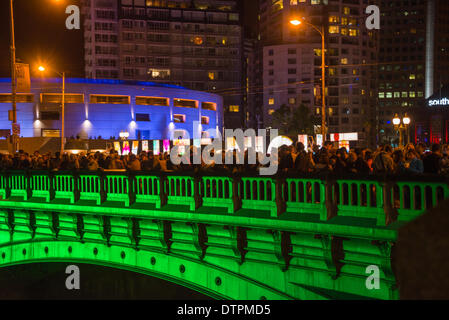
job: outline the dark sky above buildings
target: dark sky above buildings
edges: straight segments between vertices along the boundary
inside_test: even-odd
[[[14,0],[16,39],[16,55],[18,60],[30,64],[32,76],[38,74],[36,69],[39,64],[43,64],[56,71],[66,71],[70,77],[84,77],[83,56],[83,37],[82,30],[66,30],[65,21],[68,15],[64,11],[69,4],[79,4],[79,0],[44,0]],[[9,0],[0,0],[0,77],[10,77],[10,29]],[[254,32],[257,21],[257,0],[243,0],[243,8],[246,12],[243,19],[246,26]]]

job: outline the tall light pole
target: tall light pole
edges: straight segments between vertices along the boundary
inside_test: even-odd
[[[18,135],[16,134],[17,126],[17,120],[16,97],[16,59],[15,36],[14,21],[13,0],[10,0],[10,6],[11,38],[11,48],[10,46],[11,54],[11,77],[12,99],[12,136],[13,152],[15,153],[18,149]]]
[[[325,86],[325,66],[326,68],[325,61],[325,32],[324,25],[320,28],[304,20],[304,18],[300,20],[296,19],[289,22],[294,26],[298,26],[303,23],[310,26],[316,30],[321,36],[322,41],[321,46],[322,44],[321,54],[322,60],[321,64],[322,74],[322,86],[321,84],[322,92],[322,100],[321,117],[322,115],[321,124],[321,131],[323,139],[323,144],[326,140],[326,109]]]
[[[60,73],[55,71],[58,75],[62,77],[62,99],[61,104],[62,108],[61,113],[61,142],[60,155],[62,156],[64,152],[64,141],[65,121],[65,72]],[[46,70],[44,66],[39,66],[38,71],[43,72]]]

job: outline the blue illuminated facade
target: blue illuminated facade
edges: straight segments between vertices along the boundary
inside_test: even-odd
[[[66,79],[65,100],[65,137],[96,138],[100,136],[105,139],[112,137],[118,138],[121,131],[129,131],[129,139],[171,139],[187,135],[191,138],[198,137],[203,132],[207,131],[210,137],[214,137],[217,130],[222,133],[223,121],[223,105],[222,98],[215,94],[190,90],[177,86],[148,82],[113,80],[106,80],[70,78]],[[19,94],[17,106],[17,120],[20,125],[22,137],[30,137],[53,136],[58,135],[61,127],[61,94],[62,90],[61,79],[31,79],[31,94]],[[5,132],[11,128],[11,123],[6,115],[11,108],[11,90],[10,79],[2,78],[0,82],[0,132]]]

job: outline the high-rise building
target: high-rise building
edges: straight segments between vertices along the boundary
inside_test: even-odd
[[[430,114],[434,108],[429,108],[425,100],[438,93],[442,86],[449,84],[449,2],[445,0],[416,0],[412,1],[381,1],[380,6],[382,16],[381,21],[379,59],[379,125],[381,141],[386,142],[394,142],[399,138],[391,121],[396,113],[401,118],[405,113],[418,115],[413,117],[410,132],[413,142],[433,143],[442,141],[448,129],[449,123],[443,123],[441,114],[435,114],[430,117],[424,116]]]
[[[179,0],[83,0],[83,5],[85,48],[85,69],[86,77],[91,78],[153,81],[178,85],[191,89],[214,93],[233,88],[241,88],[243,76],[242,69],[242,30],[239,3],[235,0],[205,0],[201,1]],[[224,95],[225,127],[241,127],[243,95]]]
[[[320,33],[308,24],[316,26],[319,30],[324,26],[326,53],[326,122],[329,133],[359,132],[357,145],[375,145],[377,95],[376,86],[376,68],[372,63],[377,60],[378,36],[377,30],[367,30],[365,23],[367,17],[365,10],[370,1],[358,0],[347,1],[343,0],[260,0],[259,21],[259,38],[263,51],[263,91],[264,121],[266,126],[270,126],[273,112],[283,105],[296,107],[302,104],[309,108],[311,114],[316,115],[318,133],[321,122],[321,41]],[[291,19],[303,19],[307,22],[295,27],[289,23]]]

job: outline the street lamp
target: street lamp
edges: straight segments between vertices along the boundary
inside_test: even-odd
[[[119,135],[122,140],[127,140],[129,136],[129,132],[125,131],[121,131]]]
[[[325,61],[325,35],[324,24],[320,28],[306,21],[303,17],[301,20],[297,19],[292,19],[290,22],[292,25],[297,26],[301,25],[303,23],[310,26],[314,29],[321,35],[322,43],[322,47],[321,51],[322,61],[321,65],[322,73],[322,108],[321,113],[322,117],[321,126],[321,131],[323,138],[323,144],[326,140],[326,115],[325,84],[325,66],[326,68]]]
[[[393,119],[393,124],[396,130],[400,131],[399,132],[400,137],[399,142],[399,146],[402,147],[403,145],[403,132],[401,131],[406,131],[407,139],[407,143],[409,143],[409,134],[408,129],[411,122],[411,120],[408,116],[406,112],[403,118],[402,119],[399,117],[397,113],[396,113]]]
[[[57,74],[62,77],[62,100],[61,107],[62,105],[61,118],[61,145],[60,152],[61,156],[63,155],[64,151],[64,139],[65,119],[65,72],[60,73],[56,71],[53,72],[57,73]],[[38,69],[41,72],[45,72],[46,68],[42,66],[39,66]]]

